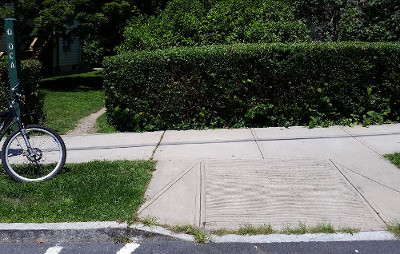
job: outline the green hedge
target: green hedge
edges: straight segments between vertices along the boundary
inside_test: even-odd
[[[22,112],[23,113],[29,113],[24,118],[25,123],[41,123],[44,121],[45,117],[43,110],[44,96],[39,90],[39,82],[41,78],[42,70],[42,66],[40,62],[33,60],[23,61],[21,64],[21,83],[23,86],[24,92],[26,96],[26,103]],[[7,63],[4,59],[0,61],[0,111],[4,111],[8,109],[8,103],[10,99],[10,89]]]
[[[369,124],[400,120],[400,43],[313,43],[311,44],[247,44],[185,48],[174,48],[165,50],[130,53],[107,58],[104,62],[104,80],[106,92],[106,104],[109,122],[119,130],[140,131],[167,129],[175,129],[227,127],[262,127],[273,126],[350,124],[357,123]]]

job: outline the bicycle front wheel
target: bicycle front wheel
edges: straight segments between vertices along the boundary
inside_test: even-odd
[[[61,137],[54,131],[46,127],[38,125],[32,125],[25,128],[27,138],[32,149],[29,151],[23,135],[20,130],[15,131],[9,135],[3,145],[1,156],[3,166],[6,172],[14,179],[21,182],[36,182],[50,179],[57,175],[64,165],[66,158],[66,147]]]

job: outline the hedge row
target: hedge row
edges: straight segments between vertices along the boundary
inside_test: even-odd
[[[26,96],[26,103],[22,112],[27,114],[24,118],[25,123],[41,123],[44,121],[45,117],[43,109],[44,100],[44,96],[39,90],[39,82],[41,78],[42,70],[42,66],[40,62],[33,60],[23,61],[21,64],[21,83],[23,87],[24,93]],[[4,59],[0,61],[0,111],[4,111],[8,109],[8,103],[10,99],[10,88],[7,63]]]
[[[109,122],[119,130],[140,131],[175,129],[227,127],[265,127],[270,126],[351,124],[356,123],[369,124],[400,120],[400,43],[313,43],[311,44],[247,44],[185,48],[174,48],[165,50],[130,53],[107,58],[104,62],[104,80],[106,92],[106,104]]]

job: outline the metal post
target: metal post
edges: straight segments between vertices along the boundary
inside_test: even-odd
[[[16,26],[15,21],[17,20],[8,17],[5,21],[6,38],[8,57],[8,67],[9,73],[10,89],[14,88],[18,83],[20,79],[20,66],[19,55],[18,42],[16,34]],[[18,116],[20,116],[19,106],[14,104],[14,107],[17,111]],[[11,92],[11,96],[13,96],[12,94]]]

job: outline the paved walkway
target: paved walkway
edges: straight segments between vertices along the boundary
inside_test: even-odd
[[[93,160],[152,159],[158,161],[157,169],[146,193],[146,202],[139,210],[139,217],[155,217],[161,224],[190,224],[211,229],[226,228],[235,229],[246,224],[260,225],[269,224],[275,229],[283,229],[289,226],[296,227],[301,223],[312,226],[322,223],[330,223],[336,228],[350,227],[366,231],[387,230],[386,225],[400,220],[400,170],[384,159],[382,155],[387,153],[400,152],[400,124],[368,127],[344,127],[338,126],[310,129],[302,127],[249,129],[236,129],[173,131],[145,133],[128,133],[63,136],[68,150],[67,162],[80,162]]]

